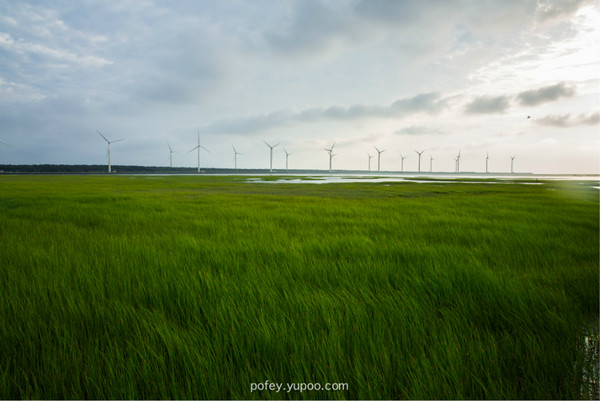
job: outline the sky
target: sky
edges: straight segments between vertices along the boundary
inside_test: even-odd
[[[586,0],[434,0],[420,1],[366,0],[226,0],[218,1],[88,0],[0,1],[0,142],[0,164],[106,164],[107,144],[98,131],[110,140],[125,139],[111,145],[112,164],[168,166],[171,146],[174,167],[197,167],[197,152],[188,152],[201,141],[201,167],[233,168],[236,147],[238,168],[269,168],[269,144],[273,145],[273,169],[284,170],[288,151],[290,169],[329,169],[329,155],[324,149],[334,145],[333,169],[362,169],[377,169],[377,149],[381,150],[381,170],[400,171],[404,155],[404,171],[418,170],[418,151],[423,151],[421,170],[453,172],[460,151],[460,171],[484,172],[487,155],[490,172],[510,172],[510,157],[514,155],[514,172],[599,174],[600,166],[600,93],[599,2]]]

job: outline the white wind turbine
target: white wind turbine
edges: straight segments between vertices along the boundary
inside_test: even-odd
[[[335,155],[333,153],[333,149],[335,145],[335,142],[334,142],[331,147],[332,148],[326,149],[327,148],[323,149],[328,152],[329,156],[329,172],[332,172],[332,159]]]
[[[404,159],[407,157],[403,155],[400,155],[401,159],[401,172],[405,171],[404,170]]]
[[[124,139],[121,139],[110,141],[99,131],[97,129],[98,134],[107,142],[108,147],[107,151],[108,165],[108,172],[111,173],[111,143],[115,143],[117,142],[124,141]]]
[[[488,168],[489,156],[489,152],[487,152],[486,155],[486,173],[490,172],[489,171]]]
[[[272,166],[273,152],[273,148],[277,147],[279,144],[279,143],[275,145],[272,146],[265,141],[263,141],[270,149],[270,172],[272,172],[273,171]]]
[[[173,153],[175,153],[172,149],[169,143],[167,141],[168,149],[169,147],[169,152],[170,168],[172,168],[173,167],[172,158]]]
[[[371,154],[367,153],[368,155],[368,171],[371,171],[371,160],[373,157]]]
[[[432,163],[434,159],[433,158],[431,154],[430,157],[430,173],[432,173]]]
[[[516,155],[512,155],[511,157],[510,155],[511,161],[511,174],[514,173],[513,167],[514,163],[514,158],[515,160]]]
[[[288,170],[288,159],[291,154],[292,156],[292,153],[288,153],[286,149],[284,147],[283,149],[286,155],[286,170]]]
[[[189,150],[188,153],[193,152],[191,151],[197,150],[197,164],[198,162],[197,169],[198,173],[202,172],[201,171],[200,166],[200,149],[202,149],[210,153],[211,152],[200,144],[200,140],[199,131],[197,135],[197,139],[198,143],[197,146]]]
[[[387,149],[381,150],[380,150],[376,147],[374,145],[374,147],[378,153],[378,173],[380,170],[380,159],[381,153],[382,153]]]
[[[459,152],[455,160],[456,164],[455,172],[458,173],[460,172],[460,163],[461,151],[459,148]]]
[[[239,154],[243,154],[239,152],[238,152],[234,146],[232,144],[232,147],[234,151],[234,168],[237,169],[237,155]]]
[[[422,171],[420,170],[421,166],[421,156],[424,151],[423,149],[421,152],[420,152],[416,150],[415,151],[418,155],[418,172]]]

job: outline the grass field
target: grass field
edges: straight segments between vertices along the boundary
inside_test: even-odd
[[[248,183],[237,177],[67,176],[0,176],[0,398],[172,399],[286,398],[535,399],[593,398],[598,396],[599,234],[599,190],[580,183],[511,184],[409,183],[295,184]],[[347,383],[347,389],[336,391],[251,391],[252,383]]]

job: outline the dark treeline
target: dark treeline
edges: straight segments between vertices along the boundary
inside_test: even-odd
[[[54,164],[37,164],[35,165],[0,165],[0,171],[4,173],[23,174],[48,173],[79,174],[100,174],[107,173],[107,165],[76,165]],[[167,172],[174,173],[192,173],[198,170],[191,168],[186,168],[152,167],[138,166],[112,165],[113,173],[163,173]]]
[[[75,165],[53,164],[19,165],[0,165],[0,173],[9,174],[108,174],[106,165]],[[197,167],[175,167],[151,166],[112,165],[112,174],[198,174]],[[269,169],[242,169],[220,168],[202,168],[200,173],[207,174],[262,174],[269,173]],[[272,171],[276,173],[303,174],[328,173],[327,171],[319,170],[287,170],[281,169]],[[366,173],[363,171],[354,171],[344,170],[344,173]]]

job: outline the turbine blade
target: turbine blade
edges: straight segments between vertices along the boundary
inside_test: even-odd
[[[112,143],[119,142],[126,140],[124,139],[120,139],[116,140],[110,142]]]
[[[0,140],[0,144],[1,143],[12,148],[14,148],[13,146],[5,142]]]
[[[169,143],[167,142],[170,152],[173,152],[171,147]]]
[[[98,134],[107,142],[110,143],[110,142],[101,132],[97,130]]]
[[[188,153],[189,153],[199,148],[201,146],[199,145],[189,150]]]

